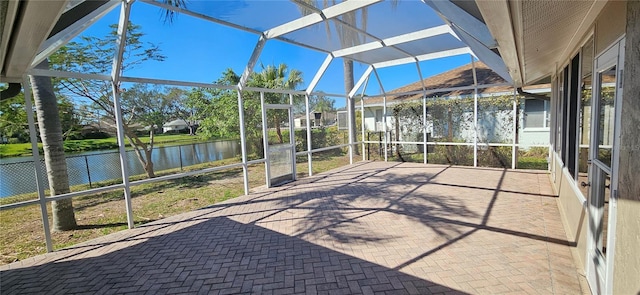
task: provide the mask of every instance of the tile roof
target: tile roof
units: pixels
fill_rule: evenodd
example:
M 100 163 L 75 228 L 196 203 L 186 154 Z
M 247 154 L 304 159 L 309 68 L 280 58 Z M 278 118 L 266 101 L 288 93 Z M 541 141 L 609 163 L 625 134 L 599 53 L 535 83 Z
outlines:
M 424 84 L 427 90 L 431 90 L 469 86 L 473 86 L 473 74 L 472 63 L 465 65 L 437 75 L 424 79 Z M 410 94 L 392 95 L 395 93 L 403 93 L 422 90 L 422 83 L 418 81 L 387 92 L 387 101 L 409 101 L 423 98 L 421 94 Z M 502 84 L 507 82 L 482 62 L 475 62 L 478 85 Z M 427 97 L 441 97 L 470 95 L 474 93 L 474 89 L 467 89 L 465 90 L 441 91 L 442 92 L 429 93 Z M 485 88 L 479 88 L 477 93 L 483 94 L 511 92 L 513 88 L 509 86 L 492 86 Z M 365 104 L 371 104 L 382 103 L 382 97 L 372 97 L 365 100 Z

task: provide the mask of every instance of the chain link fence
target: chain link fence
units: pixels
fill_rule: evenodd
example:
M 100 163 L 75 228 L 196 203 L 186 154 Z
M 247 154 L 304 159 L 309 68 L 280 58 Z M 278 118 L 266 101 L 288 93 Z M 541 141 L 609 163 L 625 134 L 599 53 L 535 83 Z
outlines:
M 187 167 L 193 165 L 235 157 L 240 153 L 239 144 L 235 141 L 217 141 L 211 142 L 158 148 L 154 150 L 152 157 L 155 171 Z M 66 157 L 67 170 L 70 186 L 81 185 L 87 185 L 94 188 L 97 182 L 110 181 L 116 181 L 122 178 L 119 152 L 102 152 Z M 0 197 L 5 197 L 36 192 L 37 190 L 34 166 L 32 160 L 0 163 Z M 126 158 L 129 169 L 129 175 L 145 174 L 144 169 L 138 160 L 134 151 L 127 151 Z M 42 183 L 47 190 L 49 186 L 44 159 L 40 159 L 40 167 L 43 176 Z

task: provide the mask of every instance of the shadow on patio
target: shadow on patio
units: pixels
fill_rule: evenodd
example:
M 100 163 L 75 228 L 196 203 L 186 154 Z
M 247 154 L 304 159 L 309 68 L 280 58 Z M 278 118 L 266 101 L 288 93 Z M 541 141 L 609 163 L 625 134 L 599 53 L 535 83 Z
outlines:
M 422 294 L 447 292 L 455 290 L 425 280 L 292 237 L 249 224 L 242 224 L 224 217 L 215 217 L 177 231 L 147 239 L 131 240 L 136 244 L 102 255 L 84 258 L 74 257 L 40 265 L 3 271 L 2 277 L 3 294 L 56 293 L 142 293 L 149 292 L 155 294 L 176 293 L 236 294 L 241 293 L 273 293 L 277 294 L 310 293 L 348 294 L 387 291 L 411 294 Z
M 263 189 L 252 194 L 103 238 L 68 249 L 5 267 L 2 276 L 2 293 L 55 292 L 152 292 L 271 293 L 410 293 L 423 294 L 447 292 L 490 293 L 581 293 L 569 246 L 545 172 L 536 172 L 399 163 L 363 162 L 311 177 L 273 189 Z

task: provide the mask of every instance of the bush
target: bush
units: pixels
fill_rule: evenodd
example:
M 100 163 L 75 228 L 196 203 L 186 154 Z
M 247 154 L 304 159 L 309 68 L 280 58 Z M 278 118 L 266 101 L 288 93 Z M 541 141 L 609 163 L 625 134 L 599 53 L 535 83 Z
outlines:
M 512 148 L 508 146 L 490 146 L 485 149 L 479 149 L 477 157 L 478 162 L 478 166 L 485 167 L 511 168 L 511 160 Z
M 103 139 L 110 138 L 111 136 L 111 135 L 105 132 L 99 131 L 91 131 L 93 132 L 88 132 L 83 134 L 83 138 L 86 139 Z
M 429 154 L 428 161 L 430 163 L 441 164 L 460 165 L 473 166 L 473 147 L 469 146 L 455 145 L 436 145 L 432 151 L 434 152 Z
M 8 142 L 6 143 L 10 144 L 14 144 L 23 143 L 20 138 L 8 138 Z

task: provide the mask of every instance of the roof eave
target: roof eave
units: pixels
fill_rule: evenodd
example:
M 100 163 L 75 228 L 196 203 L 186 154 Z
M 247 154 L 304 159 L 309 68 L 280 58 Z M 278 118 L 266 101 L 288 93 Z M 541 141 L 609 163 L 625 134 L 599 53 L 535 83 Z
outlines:
M 493 1 L 477 1 L 477 5 L 484 19 L 489 30 L 496 40 L 501 57 L 516 87 L 521 87 L 523 84 L 523 69 L 520 61 L 517 43 L 515 36 L 515 28 L 512 21 L 513 17 L 508 0 L 497 0 Z
M 2 28 L 11 28 L 3 33 L 2 43 L 4 56 L 0 59 L 0 81 L 5 82 L 21 82 L 24 75 L 29 68 L 41 45 L 47 38 L 66 6 L 67 1 L 53 0 L 49 1 L 28 0 L 20 2 L 19 6 L 12 13 L 8 13 Z

